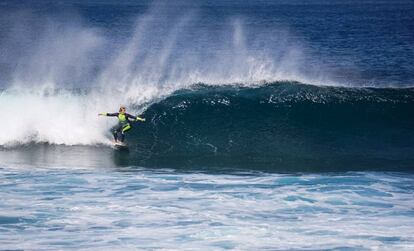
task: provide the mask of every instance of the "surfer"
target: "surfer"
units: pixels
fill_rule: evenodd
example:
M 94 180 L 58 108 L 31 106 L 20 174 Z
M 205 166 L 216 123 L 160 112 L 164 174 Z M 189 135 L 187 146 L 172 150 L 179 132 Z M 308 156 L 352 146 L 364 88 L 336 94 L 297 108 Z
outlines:
M 125 106 L 121 106 L 118 113 L 100 113 L 97 115 L 102 116 L 113 116 L 118 118 L 118 124 L 112 128 L 112 132 L 114 137 L 115 143 L 119 143 L 117 142 L 123 143 L 125 137 L 125 133 L 131 129 L 131 125 L 130 122 L 135 121 L 140 121 L 144 122 L 146 118 L 142 118 L 138 116 L 134 116 L 127 113 L 126 112 L 126 108 Z

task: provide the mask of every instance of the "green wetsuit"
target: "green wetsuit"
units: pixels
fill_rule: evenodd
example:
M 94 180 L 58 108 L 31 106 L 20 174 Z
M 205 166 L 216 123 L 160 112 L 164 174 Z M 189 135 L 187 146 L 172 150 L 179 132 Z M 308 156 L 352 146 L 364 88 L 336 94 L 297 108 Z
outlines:
M 116 116 L 118 119 L 118 124 L 112 128 L 112 130 L 115 141 L 119 140 L 118 139 L 122 142 L 124 141 L 125 133 L 126 132 L 131 129 L 130 119 L 131 119 L 136 122 L 137 118 L 138 117 L 129 114 L 127 113 L 107 113 L 104 115 L 109 116 Z

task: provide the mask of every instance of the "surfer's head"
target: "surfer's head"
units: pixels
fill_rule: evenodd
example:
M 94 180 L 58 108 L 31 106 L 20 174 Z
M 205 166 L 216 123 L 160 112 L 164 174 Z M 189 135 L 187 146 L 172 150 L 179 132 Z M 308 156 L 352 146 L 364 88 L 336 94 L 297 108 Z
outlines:
M 120 106 L 119 111 L 121 113 L 125 113 L 126 111 L 126 107 L 124 106 Z

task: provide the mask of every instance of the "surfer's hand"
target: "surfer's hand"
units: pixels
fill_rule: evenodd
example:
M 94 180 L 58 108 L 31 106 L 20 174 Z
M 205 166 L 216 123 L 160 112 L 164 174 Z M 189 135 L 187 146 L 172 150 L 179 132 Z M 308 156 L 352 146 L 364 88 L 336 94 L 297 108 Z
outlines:
M 144 122 L 145 120 L 145 118 L 142 118 L 138 117 L 137 116 L 136 121 L 140 121 Z
M 106 113 L 99 113 L 98 116 L 106 116 Z

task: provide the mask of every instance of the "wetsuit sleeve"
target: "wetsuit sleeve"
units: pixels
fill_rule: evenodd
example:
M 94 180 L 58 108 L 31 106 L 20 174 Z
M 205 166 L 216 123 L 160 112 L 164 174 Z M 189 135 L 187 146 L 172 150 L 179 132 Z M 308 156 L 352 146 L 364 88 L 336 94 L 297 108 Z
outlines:
M 126 115 L 128 119 L 132 119 L 132 121 L 144 121 L 146 120 L 138 116 L 134 116 L 129 114 L 126 114 Z
M 106 113 L 106 116 L 117 116 L 120 114 L 118 113 Z
M 136 116 L 134 116 L 130 114 L 127 113 L 125 114 L 127 118 L 134 120 L 136 120 Z

